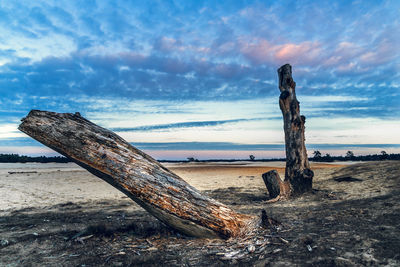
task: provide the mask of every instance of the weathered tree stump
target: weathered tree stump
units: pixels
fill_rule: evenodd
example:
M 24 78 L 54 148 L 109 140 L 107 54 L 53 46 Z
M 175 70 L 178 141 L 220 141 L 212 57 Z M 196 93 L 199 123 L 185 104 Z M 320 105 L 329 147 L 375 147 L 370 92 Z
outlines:
M 263 174 L 262 175 L 263 180 L 267 187 L 269 194 L 270 197 L 272 198 L 276 198 L 280 193 L 280 185 L 282 181 L 281 180 L 276 170 L 272 170 L 268 172 Z
M 158 219 L 173 228 L 190 236 L 203 237 L 219 237 L 226 238 L 238 236 L 249 231 L 255 223 L 255 217 L 237 213 L 225 205 L 202 194 L 178 176 L 170 171 L 148 155 L 134 147 L 116 134 L 93 123 L 80 116 L 81 114 L 61 113 L 33 110 L 23 119 L 19 129 L 50 148 L 71 159 L 79 165 L 110 184 L 125 194 Z
M 295 88 L 296 84 L 293 80 L 292 75 L 292 69 L 289 64 L 285 64 L 278 69 L 280 95 L 279 100 L 279 105 L 283 115 L 285 139 L 286 157 L 285 179 L 282 182 L 277 173 L 270 174 L 266 173 L 265 176 L 272 177 L 268 180 L 264 179 L 267 188 L 276 188 L 275 180 L 279 184 L 280 192 L 273 201 L 304 193 L 312 189 L 312 179 L 314 174 L 309 165 L 305 143 L 305 137 L 304 133 L 305 127 L 305 116 L 300 115 L 300 107 L 296 97 Z

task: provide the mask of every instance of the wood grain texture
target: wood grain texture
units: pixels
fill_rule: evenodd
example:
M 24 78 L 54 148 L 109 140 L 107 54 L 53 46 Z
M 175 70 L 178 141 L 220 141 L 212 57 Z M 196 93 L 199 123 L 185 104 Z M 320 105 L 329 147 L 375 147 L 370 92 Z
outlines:
M 300 194 L 312 189 L 312 184 L 313 172 L 310 168 L 305 145 L 305 137 L 304 133 L 305 129 L 305 116 L 300 115 L 300 106 L 296 96 L 295 88 L 297 84 L 293 81 L 292 74 L 292 68 L 290 64 L 285 64 L 278 69 L 279 85 L 280 94 L 279 101 L 280 108 L 282 112 L 284 125 L 286 156 L 286 165 L 284 182 L 289 182 L 290 186 L 290 194 Z
M 85 169 L 104 180 L 125 194 L 161 221 L 179 231 L 191 236 L 202 237 L 217 237 L 228 238 L 241 235 L 254 225 L 256 217 L 237 213 L 225 205 L 201 193 L 178 176 L 163 166 L 151 157 L 133 146 L 116 134 L 93 123 L 82 117 L 77 113 L 58 113 L 45 111 L 33 110 L 22 121 L 18 129 L 63 155 L 70 158 Z
M 277 171 L 276 170 L 272 170 L 270 171 L 262 174 L 262 176 L 263 180 L 266 186 L 269 193 L 269 195 L 271 198 L 275 198 L 279 196 L 280 194 L 280 185 L 282 182 Z
M 299 195 L 312 189 L 312 181 L 314 174 L 310 168 L 305 145 L 305 116 L 300 115 L 300 105 L 297 99 L 295 90 L 296 84 L 292 77 L 292 68 L 290 64 L 285 64 L 278 69 L 279 85 L 279 89 L 281 93 L 279 99 L 279 105 L 283 116 L 285 139 L 286 165 L 285 172 L 285 177 L 283 182 L 276 171 L 271 171 L 263 174 L 263 179 L 272 199 L 268 202 L 274 202 L 282 199 L 286 199 L 294 195 Z

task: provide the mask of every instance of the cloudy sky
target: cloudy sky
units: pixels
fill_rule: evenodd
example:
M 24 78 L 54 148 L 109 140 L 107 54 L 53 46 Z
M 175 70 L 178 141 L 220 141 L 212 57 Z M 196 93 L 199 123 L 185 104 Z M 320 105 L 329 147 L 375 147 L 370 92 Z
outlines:
M 34 155 L 55 154 L 17 130 L 19 120 L 33 108 L 61 112 L 78 112 L 99 125 L 112 129 L 130 142 L 159 159 L 182 159 L 192 156 L 199 158 L 246 158 L 250 153 L 259 157 L 280 157 L 284 155 L 282 119 L 278 104 L 277 68 L 286 63 L 291 63 L 302 113 L 306 116 L 306 140 L 310 155 L 315 148 L 324 153 L 345 154 L 346 150 L 353 150 L 356 154 L 400 151 L 400 1 L 191 1 L 0 1 L 0 153 L 14 153 Z

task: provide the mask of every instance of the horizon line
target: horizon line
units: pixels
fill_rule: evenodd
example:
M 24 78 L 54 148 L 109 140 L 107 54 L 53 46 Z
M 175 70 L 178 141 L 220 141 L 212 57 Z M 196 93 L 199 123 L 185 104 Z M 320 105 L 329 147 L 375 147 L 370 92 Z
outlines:
M 260 151 L 265 150 L 285 150 L 285 143 L 259 144 L 252 144 L 228 142 L 203 142 L 189 141 L 187 142 L 128 142 L 133 146 L 143 150 L 171 150 L 175 151 L 180 150 L 194 150 L 192 151 L 210 150 L 229 151 L 233 150 L 237 151 L 250 150 Z M 328 149 L 375 148 L 400 148 L 400 144 L 381 144 L 377 143 L 369 144 L 356 144 L 338 143 L 334 144 L 330 143 L 308 143 L 306 146 L 307 150 Z M 2 139 L 0 147 L 13 147 L 36 146 L 44 146 L 43 144 L 29 137 L 18 137 L 16 138 L 10 138 Z

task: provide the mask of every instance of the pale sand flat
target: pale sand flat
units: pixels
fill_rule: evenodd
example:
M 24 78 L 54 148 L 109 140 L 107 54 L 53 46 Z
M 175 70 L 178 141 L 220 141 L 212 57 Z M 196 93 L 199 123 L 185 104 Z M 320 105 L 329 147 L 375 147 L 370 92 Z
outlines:
M 22 164 L 18 163 L 10 164 L 0 164 L 0 211 L 8 211 L 31 207 L 45 207 L 67 202 L 87 202 L 105 199 L 125 199 L 126 196 L 110 185 L 73 163 L 62 164 L 56 163 L 32 163 Z M 214 190 L 219 188 L 242 187 L 250 189 L 266 188 L 260 175 L 275 168 L 283 178 L 285 162 L 222 162 L 210 163 L 166 163 L 165 165 L 199 190 Z M 318 163 L 312 164 L 313 170 L 330 169 L 340 167 L 342 164 L 331 164 Z M 9 174 L 9 172 L 23 172 L 21 173 Z

